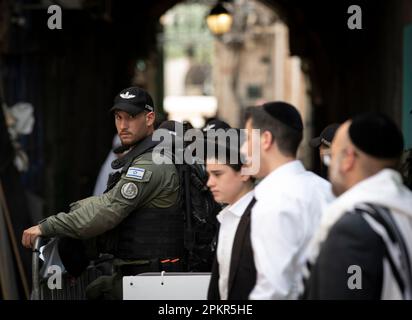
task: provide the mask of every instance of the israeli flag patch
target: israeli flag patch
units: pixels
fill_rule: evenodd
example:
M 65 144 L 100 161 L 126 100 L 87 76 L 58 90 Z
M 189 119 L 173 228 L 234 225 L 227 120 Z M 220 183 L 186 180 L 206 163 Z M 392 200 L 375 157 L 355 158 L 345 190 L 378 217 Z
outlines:
M 136 167 L 130 167 L 127 172 L 126 177 L 133 178 L 139 180 L 143 179 L 144 173 L 145 173 L 145 169 L 140 168 Z

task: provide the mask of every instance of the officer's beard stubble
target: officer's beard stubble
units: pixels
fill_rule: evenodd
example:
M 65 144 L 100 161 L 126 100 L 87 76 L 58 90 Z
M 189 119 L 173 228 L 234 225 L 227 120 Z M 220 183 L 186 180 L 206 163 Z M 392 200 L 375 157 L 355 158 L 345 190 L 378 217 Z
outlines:
M 119 133 L 119 137 L 121 142 L 121 146 L 120 146 L 113 150 L 113 151 L 116 155 L 120 155 L 124 153 L 133 147 L 141 141 L 145 139 L 148 135 L 143 136 L 140 138 L 135 139 L 134 141 L 130 143 L 125 143 L 121 138 Z

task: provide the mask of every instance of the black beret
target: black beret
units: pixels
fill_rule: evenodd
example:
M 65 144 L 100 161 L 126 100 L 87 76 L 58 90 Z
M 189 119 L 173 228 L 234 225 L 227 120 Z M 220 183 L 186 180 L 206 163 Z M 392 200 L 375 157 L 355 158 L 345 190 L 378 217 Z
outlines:
M 402 133 L 392 119 L 382 113 L 374 112 L 368 112 L 354 117 L 349 128 L 349 136 L 353 144 L 362 151 L 371 156 L 378 158 L 382 158 L 386 159 L 400 157 L 403 151 L 404 145 Z
M 297 109 L 293 106 L 285 102 L 276 101 L 278 102 L 271 102 L 263 104 L 264 110 L 271 116 L 286 125 L 298 131 L 303 131 L 303 123 L 300 115 Z

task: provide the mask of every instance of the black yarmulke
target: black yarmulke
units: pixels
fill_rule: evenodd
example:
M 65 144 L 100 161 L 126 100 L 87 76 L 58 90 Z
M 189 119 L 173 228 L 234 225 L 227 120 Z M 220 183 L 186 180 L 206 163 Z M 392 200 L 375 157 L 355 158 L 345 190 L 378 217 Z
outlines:
M 285 102 L 272 102 L 263 104 L 264 110 L 271 116 L 286 125 L 298 131 L 303 131 L 303 123 L 300 115 L 297 109 L 291 105 Z
M 353 144 L 362 151 L 369 155 L 378 158 L 394 158 L 398 157 L 402 154 L 404 146 L 403 137 L 402 133 L 394 122 L 387 116 L 383 114 L 375 112 L 369 112 L 354 117 L 349 128 L 349 136 Z

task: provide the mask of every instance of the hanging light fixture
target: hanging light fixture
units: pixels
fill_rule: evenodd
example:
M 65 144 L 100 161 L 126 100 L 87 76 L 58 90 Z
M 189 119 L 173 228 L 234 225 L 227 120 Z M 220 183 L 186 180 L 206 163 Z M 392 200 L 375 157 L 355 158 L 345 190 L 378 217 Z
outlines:
M 208 27 L 213 34 L 218 36 L 228 32 L 231 28 L 233 20 L 233 18 L 229 11 L 224 7 L 222 1 L 219 1 L 211 10 L 209 14 L 206 19 Z

